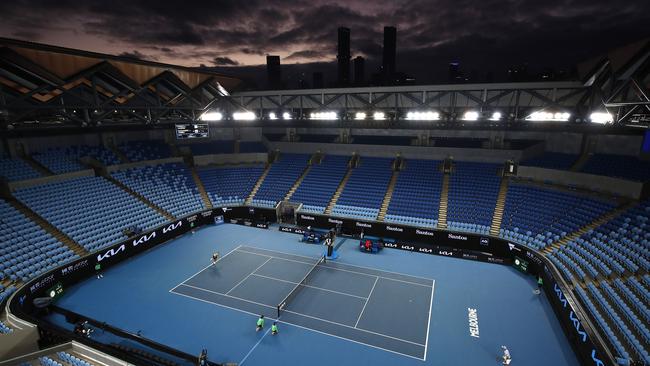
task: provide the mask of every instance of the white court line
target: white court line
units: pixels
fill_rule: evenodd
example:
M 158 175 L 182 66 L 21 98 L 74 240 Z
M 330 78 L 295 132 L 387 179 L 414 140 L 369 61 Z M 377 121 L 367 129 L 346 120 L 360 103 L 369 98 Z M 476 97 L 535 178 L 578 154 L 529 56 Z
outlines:
M 368 296 L 360 314 L 356 322 L 354 327 L 356 328 L 364 312 L 368 302 L 369 298 L 371 297 L 379 278 L 380 277 L 376 277 L 375 281 Z
M 301 316 L 310 318 L 324 322 L 349 328 L 358 330 L 359 331 L 376 335 L 407 343 L 413 344 L 419 346 L 425 347 L 425 345 L 391 336 L 361 328 L 356 328 L 352 326 L 337 322 L 320 318 L 313 316 L 284 309 L 283 312 L 287 312 Z M 202 291 L 216 294 L 243 301 L 269 308 L 275 309 L 277 307 L 266 304 L 260 303 L 231 295 L 221 293 L 197 287 L 185 284 L 182 286 L 190 287 Z
M 190 280 L 213 265 L 212 262 L 211 264 L 205 267 L 190 277 L 186 279 L 180 283 L 175 287 L 171 290 L 173 290 L 179 286 Z M 216 262 L 217 263 L 232 253 L 238 250 L 243 245 L 239 245 L 223 256 L 219 258 Z
M 265 333 L 259 340 L 250 350 L 241 361 L 240 361 L 238 365 L 242 365 L 250 355 L 255 349 L 262 341 L 268 334 L 271 329 L 270 327 Z
M 260 256 L 264 257 L 271 258 L 279 259 L 291 262 L 299 263 L 304 264 L 311 266 L 313 266 L 313 259 L 315 258 L 312 258 L 312 262 L 301 261 L 279 257 L 274 256 L 265 254 L 257 253 L 241 249 L 238 250 L 238 251 L 246 253 Z
M 233 287 L 228 291 L 226 292 L 226 296 L 227 295 L 245 281 L 254 273 L 262 267 L 272 259 L 270 258 L 268 258 L 265 262 L 258 266 L 254 271 L 250 273 L 240 281 Z
M 425 345 L 410 341 L 391 336 L 361 328 L 356 328 L 356 327 L 333 321 L 328 320 L 313 316 L 284 309 L 282 312 L 287 312 L 321 321 L 328 323 L 353 329 L 363 332 L 372 334 L 403 342 L 423 347 L 425 347 Z
M 246 299 L 227 294 L 209 290 L 202 288 L 186 284 L 181 285 L 184 286 L 192 288 L 198 290 L 215 294 L 224 296 L 238 300 L 244 301 L 247 302 L 261 306 L 266 307 L 273 309 L 277 309 L 277 307 L 272 305 L 266 304 L 261 303 Z
M 318 287 L 299 283 L 267 276 L 254 273 L 251 275 L 254 276 L 265 278 L 282 282 L 289 283 L 296 285 L 301 285 L 299 286 L 320 290 L 325 291 L 342 295 L 347 296 L 353 297 L 365 300 L 367 300 L 367 298 L 365 297 L 337 291 Z
M 413 275 L 407 274 L 386 270 L 369 267 L 357 265 L 346 263 L 338 263 L 341 265 L 367 269 L 379 272 L 389 273 L 409 277 L 427 280 L 430 281 L 434 279 Z M 243 248 L 250 248 L 254 249 L 285 254 L 293 256 L 301 257 L 310 259 L 314 259 L 309 257 L 285 252 L 260 248 L 245 246 L 244 244 Z
M 384 279 L 420 286 L 429 288 L 430 285 L 396 279 L 388 277 L 381 276 L 350 270 L 329 266 L 325 263 L 326 264 L 319 264 L 320 267 L 324 267 L 330 269 L 335 270 L 352 273 L 369 277 L 378 277 Z M 313 265 L 313 257 L 311 263 L 294 260 L 280 257 L 276 257 L 271 255 L 257 253 L 239 249 L 238 251 L 252 254 L 264 257 L 272 258 L 276 259 L 281 260 L 305 264 Z M 277 252 L 278 253 L 288 254 L 289 253 Z M 375 270 L 378 272 L 383 272 L 380 270 Z M 402 275 L 407 277 L 410 275 Z M 266 250 L 270 252 L 270 250 Z
M 429 331 L 431 319 L 432 308 L 432 304 L 434 292 L 435 284 L 435 280 L 434 281 L 433 279 L 432 286 L 429 311 L 429 316 L 427 326 L 427 330 L 425 344 L 424 360 L 426 361 L 427 349 L 428 347 Z
M 421 361 L 424 361 L 424 359 L 419 357 L 402 353 L 396 351 L 365 343 L 355 340 L 336 335 L 313 329 L 292 323 L 269 317 L 269 319 L 275 320 L 279 323 L 288 325 L 308 331 L 328 336 L 347 341 L 361 345 L 391 353 Z M 239 312 L 258 317 L 260 315 L 240 309 L 198 298 L 188 295 L 176 292 L 172 292 L 171 289 L 169 292 L 174 294 L 217 306 Z

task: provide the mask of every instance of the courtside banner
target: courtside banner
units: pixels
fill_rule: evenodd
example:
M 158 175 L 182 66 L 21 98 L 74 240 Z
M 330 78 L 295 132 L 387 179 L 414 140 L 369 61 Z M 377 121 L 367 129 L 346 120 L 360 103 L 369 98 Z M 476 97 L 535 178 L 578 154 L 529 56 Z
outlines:
M 370 236 L 394 239 L 386 242 L 385 247 L 436 255 L 502 264 L 509 264 L 514 257 L 525 258 L 528 262 L 528 273 L 541 275 L 544 282 L 544 290 L 570 342 L 584 365 L 595 366 L 613 366 L 613 357 L 606 349 L 602 340 L 569 289 L 565 286 L 560 273 L 554 268 L 549 260 L 534 250 L 499 238 L 467 233 L 460 233 L 401 225 L 299 213 L 297 219 L 301 228 L 280 227 L 281 231 L 299 233 L 307 226 L 325 229 L 340 227 L 345 234 Z M 147 232 L 140 234 L 107 248 L 98 251 L 54 269 L 33 279 L 15 293 L 9 305 L 12 313 L 38 324 L 37 311 L 34 305 L 34 299 L 50 296 L 46 291 L 54 284 L 60 283 L 66 288 L 124 260 L 201 226 L 214 223 L 214 216 L 224 216 L 224 222 L 247 223 L 251 226 L 268 227 L 267 223 L 276 221 L 275 210 L 266 208 L 236 207 L 220 207 L 190 215 Z
M 506 241 L 484 235 L 446 231 L 430 228 L 423 228 L 398 224 L 367 221 L 307 213 L 297 213 L 297 224 L 302 227 L 311 226 L 315 228 L 330 229 L 340 226 L 343 233 L 348 235 L 359 236 L 362 232 L 366 236 L 372 236 L 382 238 L 388 238 L 414 245 L 413 243 L 422 243 L 482 253 L 488 253 L 495 257 L 504 258 L 509 258 L 510 256 Z

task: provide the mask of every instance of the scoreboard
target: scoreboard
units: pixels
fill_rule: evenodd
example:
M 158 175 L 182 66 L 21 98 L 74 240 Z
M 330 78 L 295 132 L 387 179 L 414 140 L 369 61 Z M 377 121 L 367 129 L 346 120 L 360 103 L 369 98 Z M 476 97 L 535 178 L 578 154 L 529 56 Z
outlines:
M 176 124 L 176 138 L 179 139 L 206 138 L 209 137 L 209 128 L 207 123 L 198 123 L 194 124 Z

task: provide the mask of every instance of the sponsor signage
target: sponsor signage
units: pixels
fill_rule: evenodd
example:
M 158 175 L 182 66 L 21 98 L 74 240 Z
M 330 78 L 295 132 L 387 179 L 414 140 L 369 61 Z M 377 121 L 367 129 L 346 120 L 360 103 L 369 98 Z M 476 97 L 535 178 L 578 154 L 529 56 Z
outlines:
M 87 259 L 82 259 L 81 261 L 73 263 L 62 268 L 61 271 L 61 275 L 64 276 L 68 276 L 76 272 L 89 266 L 89 260 Z
M 330 229 L 339 225 L 344 234 L 357 235 L 363 231 L 367 235 L 383 239 L 385 247 L 421 253 L 510 265 L 516 254 L 520 262 L 527 261 L 527 272 L 543 276 L 545 290 L 556 313 L 583 363 L 592 366 L 603 366 L 611 364 L 608 357 L 581 309 L 555 279 L 560 274 L 547 265 L 548 261 L 531 249 L 496 238 L 489 238 L 467 233 L 454 233 L 405 225 L 368 222 L 328 216 L 299 214 L 298 225 L 305 226 L 310 225 L 316 228 Z M 103 269 L 188 231 L 193 227 L 220 221 L 247 225 L 268 229 L 268 222 L 275 222 L 276 215 L 273 209 L 257 208 L 251 211 L 246 207 L 220 207 L 212 210 L 200 212 L 101 250 L 51 271 L 36 278 L 18 291 L 11 304 L 12 312 L 31 313 L 34 299 L 49 295 L 45 292 L 58 283 L 67 287 L 94 274 L 94 268 Z M 299 227 L 280 226 L 279 230 L 303 235 L 304 229 Z M 478 336 L 478 317 L 476 312 L 476 329 L 469 329 Z M 470 318 L 470 327 L 474 325 Z

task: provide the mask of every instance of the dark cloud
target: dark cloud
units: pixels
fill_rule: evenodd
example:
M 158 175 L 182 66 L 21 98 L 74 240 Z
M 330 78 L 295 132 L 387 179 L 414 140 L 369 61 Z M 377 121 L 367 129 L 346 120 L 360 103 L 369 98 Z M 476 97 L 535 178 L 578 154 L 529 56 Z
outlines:
M 236 61 L 228 57 L 215 57 L 212 62 L 215 66 L 235 66 L 240 64 Z
M 312 50 L 305 50 L 301 51 L 298 51 L 293 53 L 286 57 L 285 56 L 285 60 L 302 59 L 323 59 L 329 57 L 331 57 L 331 54 L 327 52 L 318 51 Z
M 121 57 L 126 57 L 138 60 L 144 60 L 157 61 L 158 59 L 156 56 L 146 55 L 141 52 L 137 50 L 123 52 L 117 55 Z
M 381 62 L 383 25 L 395 25 L 398 29 L 398 69 L 414 76 L 421 83 L 446 81 L 447 65 L 450 60 L 460 60 L 462 70 L 503 75 L 509 66 L 527 63 L 532 69 L 549 67 L 568 69 L 580 61 L 611 49 L 649 36 L 650 4 L 647 0 L 628 0 L 621 2 L 598 0 L 355 0 L 187 0 L 181 3 L 153 0 L 58 0 L 18 0 L 0 2 L 0 35 L 38 41 L 49 41 L 54 34 L 72 45 L 76 36 L 94 37 L 130 56 L 192 65 L 207 64 L 227 66 L 228 72 L 259 75 L 261 71 L 250 72 L 250 63 L 263 63 L 265 54 L 283 55 L 283 77 L 304 80 L 313 70 L 305 70 L 306 65 L 330 70 L 336 57 L 337 27 L 350 27 L 353 56 L 363 55 L 367 58 L 366 71 L 368 75 L 376 71 Z

